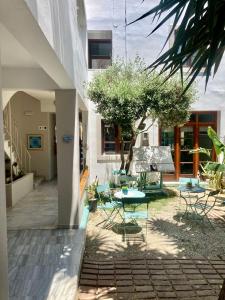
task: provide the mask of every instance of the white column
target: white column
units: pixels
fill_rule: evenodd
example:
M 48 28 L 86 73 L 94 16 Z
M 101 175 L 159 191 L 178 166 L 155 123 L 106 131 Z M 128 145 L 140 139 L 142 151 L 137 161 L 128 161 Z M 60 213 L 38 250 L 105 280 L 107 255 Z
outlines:
M 56 124 L 57 146 L 57 158 L 58 180 L 58 225 L 62 228 L 75 228 L 79 225 L 78 216 L 78 212 L 80 200 L 80 186 L 79 147 L 79 111 L 78 102 L 76 98 L 76 90 L 60 90 L 56 92 Z
M 2 93 L 2 88 L 1 84 L 2 80 L 1 75 L 1 60 L 0 62 L 0 300 L 6 300 L 9 298 L 8 291 L 8 271 L 7 238 L 7 234 L 6 211 L 6 204 L 5 181 L 5 167 L 4 146 L 4 139 L 3 120 L 3 116 Z

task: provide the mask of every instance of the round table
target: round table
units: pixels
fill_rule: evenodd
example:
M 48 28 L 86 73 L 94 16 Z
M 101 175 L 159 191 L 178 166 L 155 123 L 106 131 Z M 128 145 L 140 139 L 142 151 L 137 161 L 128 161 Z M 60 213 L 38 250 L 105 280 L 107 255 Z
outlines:
M 206 189 L 200 186 L 195 186 L 188 188 L 190 187 L 184 186 L 179 186 L 178 189 L 180 192 L 196 193 L 203 193 L 207 190 Z
M 206 189 L 200 186 L 196 185 L 191 187 L 187 187 L 186 185 L 182 185 L 178 187 L 178 189 L 180 192 L 180 200 L 181 198 L 185 201 L 186 207 L 184 214 L 187 214 L 189 207 L 194 213 L 193 206 L 197 204 L 197 202 L 205 196 Z M 203 196 L 199 197 L 198 195 L 203 193 Z M 195 201 L 192 200 L 196 199 L 195 200 Z
M 116 192 L 114 195 L 115 198 L 119 199 L 128 198 L 128 199 L 131 198 L 143 198 L 145 197 L 145 193 L 141 192 L 137 190 L 135 190 L 129 189 L 127 194 L 125 194 L 121 191 Z

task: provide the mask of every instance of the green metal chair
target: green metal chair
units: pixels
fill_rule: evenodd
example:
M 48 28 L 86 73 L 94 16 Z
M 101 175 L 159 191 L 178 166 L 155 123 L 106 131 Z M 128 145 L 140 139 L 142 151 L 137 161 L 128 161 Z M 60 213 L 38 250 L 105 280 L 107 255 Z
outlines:
M 220 191 L 218 190 L 213 190 L 215 191 L 210 191 L 204 198 L 200 198 L 199 200 L 194 203 L 190 203 L 190 206 L 193 211 L 199 216 L 203 218 L 202 219 L 206 218 L 212 227 L 214 227 L 213 226 L 208 216 L 208 215 L 210 212 L 215 206 L 217 202 L 217 198 L 216 195 L 218 195 Z
M 110 225 L 112 225 L 117 215 L 120 215 L 121 219 L 122 217 L 120 210 L 122 207 L 122 203 L 117 201 L 115 201 L 111 192 L 110 187 L 108 183 L 100 185 L 98 187 L 97 185 L 98 202 L 97 209 L 101 212 L 103 216 L 103 220 L 95 226 L 100 226 L 103 222 L 103 227 L 106 228 Z
M 131 221 L 132 222 L 136 222 L 140 220 L 145 221 L 146 235 L 147 237 L 147 223 L 149 219 L 149 199 L 146 197 L 142 198 L 123 198 L 122 202 L 123 208 L 123 222 L 124 234 L 126 237 L 126 228 L 130 227 L 132 225 L 127 225 L 127 222 Z M 147 205 L 145 210 L 137 210 L 137 207 L 138 209 L 140 205 L 144 205 L 143 204 Z

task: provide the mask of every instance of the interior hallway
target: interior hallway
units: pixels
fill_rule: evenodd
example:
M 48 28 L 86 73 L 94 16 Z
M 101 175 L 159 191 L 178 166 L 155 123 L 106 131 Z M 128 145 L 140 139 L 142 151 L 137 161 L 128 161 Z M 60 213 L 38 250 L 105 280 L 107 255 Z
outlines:
M 34 190 L 17 203 L 13 208 L 7 208 L 7 225 L 8 230 L 33 229 L 49 229 L 56 228 L 57 224 L 58 216 L 58 201 L 57 184 L 56 180 L 49 182 L 45 182 L 40 185 Z

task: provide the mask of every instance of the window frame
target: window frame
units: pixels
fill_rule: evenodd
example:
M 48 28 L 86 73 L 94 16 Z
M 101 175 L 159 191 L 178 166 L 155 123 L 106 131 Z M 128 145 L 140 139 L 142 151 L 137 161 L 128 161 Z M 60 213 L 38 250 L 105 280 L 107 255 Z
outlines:
M 88 39 L 88 68 L 91 69 L 95 69 L 92 66 L 92 59 L 106 59 L 111 60 L 111 64 L 112 62 L 112 39 Z M 100 44 L 101 42 L 104 43 L 102 42 L 106 43 L 111 44 L 111 52 L 109 56 L 104 55 L 100 56 L 95 56 L 93 55 L 92 57 L 91 53 L 91 49 L 90 44 L 93 43 L 98 43 Z
M 120 154 L 121 146 L 121 132 L 119 128 L 116 124 L 110 124 L 114 126 L 115 130 L 115 141 L 114 139 L 115 147 L 115 151 L 113 152 L 106 152 L 105 149 L 105 144 L 110 142 L 105 141 L 105 136 L 104 132 L 105 128 L 105 124 L 107 124 L 108 123 L 103 120 L 101 120 L 101 151 L 102 155 L 116 155 Z M 127 152 L 124 148 L 124 154 L 126 154 L 128 153 L 128 149 Z M 130 141 L 123 141 L 126 143 L 130 143 Z
M 190 126 L 194 126 L 194 148 L 199 148 L 199 128 L 202 127 L 211 126 L 217 133 L 218 111 L 190 111 L 192 112 L 190 113 L 195 115 L 195 121 L 190 120 L 184 124 L 184 128 L 185 127 Z M 174 174 L 168 174 L 170 173 L 165 174 L 165 178 L 169 180 L 173 179 L 178 180 L 180 176 L 185 177 L 197 176 L 199 167 L 200 159 L 200 157 L 198 153 L 194 154 L 193 162 L 194 166 L 192 175 L 186 174 L 181 174 L 180 167 L 180 163 L 182 163 L 181 159 L 181 155 L 180 134 L 180 130 L 183 126 L 181 127 L 177 126 L 173 128 L 174 134 L 174 160 L 175 170 Z M 212 115 L 215 119 L 212 121 L 203 122 L 199 122 L 199 115 L 200 115 L 203 114 Z M 158 144 L 161 145 L 162 137 L 162 128 L 159 127 Z M 216 162 L 216 157 L 214 148 L 213 147 L 212 156 L 212 160 Z

